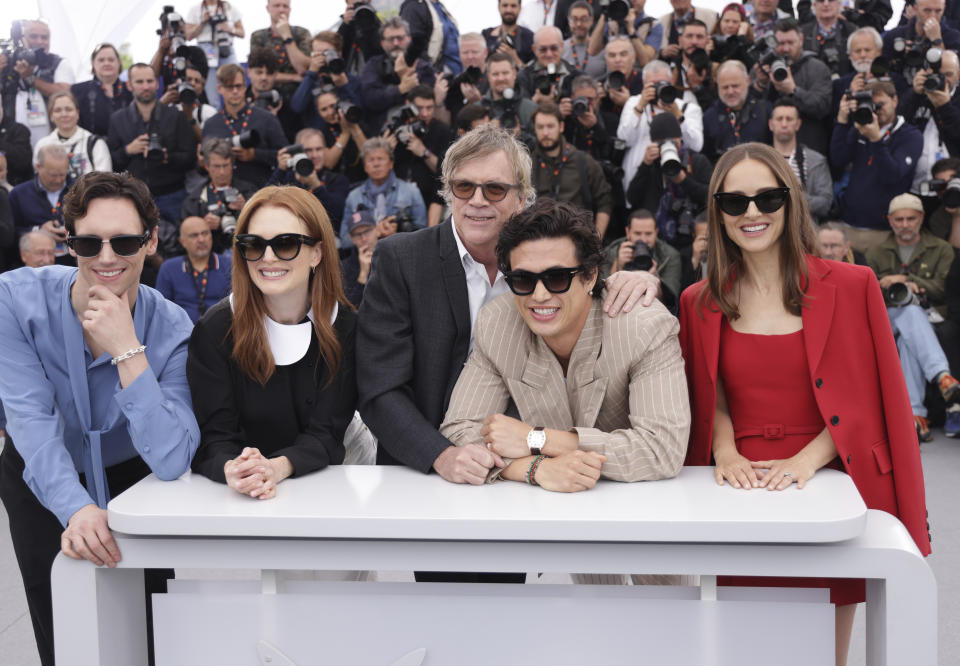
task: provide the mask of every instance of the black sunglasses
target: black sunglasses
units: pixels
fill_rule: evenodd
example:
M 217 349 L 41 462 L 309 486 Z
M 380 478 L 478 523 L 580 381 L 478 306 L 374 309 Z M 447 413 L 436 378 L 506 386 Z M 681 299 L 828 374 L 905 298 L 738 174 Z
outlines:
M 516 189 L 520 186 L 497 182 L 477 183 L 465 180 L 455 180 L 450 183 L 451 192 L 457 199 L 467 200 L 472 198 L 478 187 L 481 188 L 484 198 L 491 202 L 498 202 L 503 200 L 512 189 Z
M 732 216 L 741 216 L 747 211 L 750 202 L 754 202 L 761 213 L 768 214 L 776 211 L 783 207 L 788 199 L 790 189 L 786 186 L 763 191 L 751 197 L 738 193 L 718 192 L 713 195 L 721 211 Z
M 235 243 L 245 261 L 257 261 L 263 257 L 269 246 L 277 258 L 284 261 L 291 261 L 299 255 L 302 245 L 315 246 L 319 241 L 302 234 L 290 233 L 284 233 L 267 240 L 258 235 L 248 234 L 243 234 L 235 236 Z
M 137 254 L 150 238 L 151 232 L 147 231 L 140 235 L 130 234 L 116 235 L 106 240 L 94 235 L 80 235 L 68 236 L 65 242 L 79 257 L 84 258 L 92 258 L 99 255 L 104 244 L 109 243 L 113 251 L 117 256 L 128 257 Z
M 554 294 L 567 292 L 570 288 L 573 279 L 576 274 L 583 271 L 584 267 L 580 265 L 572 268 L 552 268 L 540 273 L 536 273 L 520 270 L 511 271 L 504 274 L 504 279 L 513 293 L 519 296 L 523 296 L 531 294 L 535 291 L 537 282 L 542 282 L 547 291 Z

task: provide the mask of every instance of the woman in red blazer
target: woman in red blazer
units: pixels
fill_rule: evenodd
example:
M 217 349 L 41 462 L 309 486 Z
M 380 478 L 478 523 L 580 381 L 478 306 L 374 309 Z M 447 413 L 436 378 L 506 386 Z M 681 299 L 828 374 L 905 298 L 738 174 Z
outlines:
M 900 518 L 924 555 L 930 552 L 919 445 L 903 375 L 878 281 L 868 268 L 815 258 L 816 236 L 799 182 L 789 164 L 769 146 L 751 142 L 730 149 L 719 159 L 710 184 L 708 278 L 683 292 L 680 305 L 681 337 L 691 399 L 692 427 L 686 465 L 715 465 L 716 482 L 742 489 L 784 490 L 796 482 L 800 489 L 824 465 L 846 470 L 870 508 L 884 510 Z M 837 664 L 845 664 L 856 601 L 862 600 L 862 587 L 834 583 L 831 596 L 837 605 Z

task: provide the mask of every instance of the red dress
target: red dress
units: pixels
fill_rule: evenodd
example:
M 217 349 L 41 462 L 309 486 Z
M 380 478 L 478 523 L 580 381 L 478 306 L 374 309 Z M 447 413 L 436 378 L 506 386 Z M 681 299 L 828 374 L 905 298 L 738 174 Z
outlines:
M 720 334 L 719 372 L 733 425 L 737 450 L 749 460 L 769 460 L 789 458 L 797 453 L 825 428 L 809 379 L 809 368 L 802 331 L 781 335 L 763 335 L 740 333 L 734 330 L 723 316 Z M 865 585 L 862 579 L 735 577 L 719 577 L 718 583 L 725 585 L 791 587 L 830 587 L 830 601 L 840 605 L 865 601 Z M 828 466 L 843 470 L 838 458 Z

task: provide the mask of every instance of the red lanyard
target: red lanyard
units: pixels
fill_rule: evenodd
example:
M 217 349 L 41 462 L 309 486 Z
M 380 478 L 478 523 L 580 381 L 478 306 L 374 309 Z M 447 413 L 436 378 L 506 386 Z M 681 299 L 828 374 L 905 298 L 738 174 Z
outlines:
M 725 107 L 729 118 L 730 125 L 733 130 L 736 143 L 739 143 L 741 125 L 738 119 L 738 114 L 733 111 L 730 107 Z
M 286 45 L 284 44 L 282 39 L 277 38 L 273 40 L 273 47 L 277 57 L 279 67 L 286 65 L 287 58 Z
M 58 200 L 56 204 L 51 207 L 51 213 L 55 218 L 59 219 L 60 215 L 60 210 L 62 206 L 62 201 Z
M 580 60 L 577 53 L 576 46 L 572 41 L 571 43 L 571 52 L 573 59 L 573 64 L 575 69 L 581 71 L 586 64 L 589 58 L 589 55 L 587 51 L 588 47 L 585 46 L 585 52 L 584 61 L 581 66 Z
M 544 9 L 544 16 L 543 20 L 545 26 L 547 21 L 548 15 L 553 3 L 553 0 L 542 0 Z
M 243 119 L 240 127 L 241 131 L 246 129 L 248 125 L 248 121 L 249 117 L 252 113 L 252 108 L 247 104 L 245 113 L 241 110 L 236 119 L 232 122 L 229 118 L 225 107 L 222 112 L 225 123 L 231 131 L 233 136 L 236 136 L 240 133 L 234 128 L 234 123 L 242 117 Z

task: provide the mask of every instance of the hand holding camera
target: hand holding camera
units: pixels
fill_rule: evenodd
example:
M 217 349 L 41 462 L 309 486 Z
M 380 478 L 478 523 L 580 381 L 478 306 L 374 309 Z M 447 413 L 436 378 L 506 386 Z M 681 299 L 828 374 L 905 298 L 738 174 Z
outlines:
M 57 220 L 48 220 L 39 227 L 43 230 L 53 235 L 57 242 L 65 242 L 68 234 L 64 226 Z
M 139 155 L 146 158 L 149 145 L 150 145 L 150 134 L 145 133 L 138 136 L 125 147 L 125 150 L 127 154 L 132 156 Z

